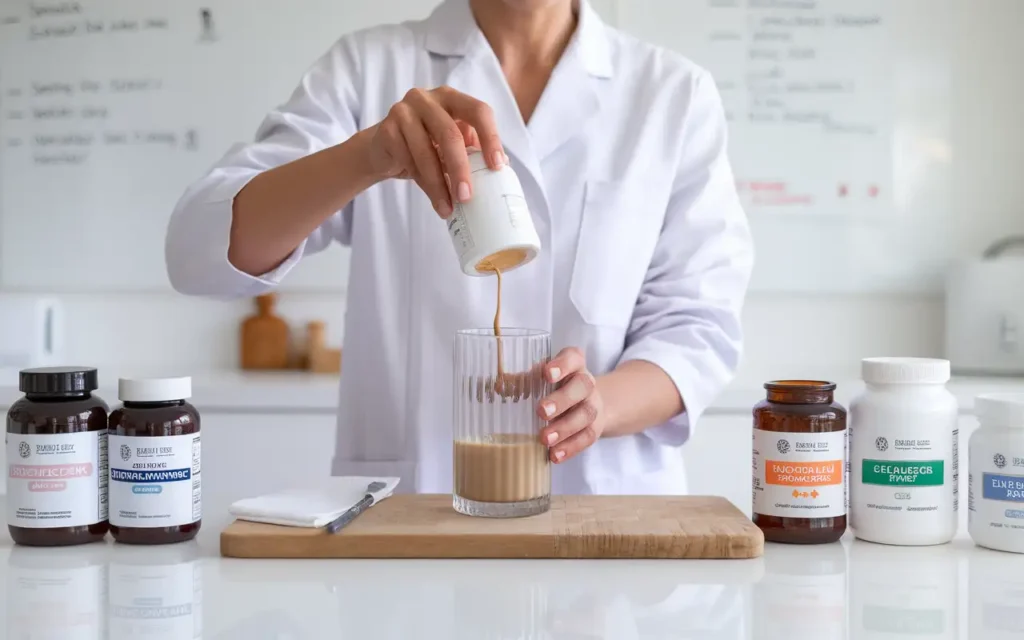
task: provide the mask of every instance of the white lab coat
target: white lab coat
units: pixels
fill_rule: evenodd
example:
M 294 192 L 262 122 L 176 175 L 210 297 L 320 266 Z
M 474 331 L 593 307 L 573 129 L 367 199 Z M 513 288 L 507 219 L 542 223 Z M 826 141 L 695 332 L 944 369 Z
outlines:
M 452 345 L 456 329 L 491 325 L 496 281 L 462 274 L 445 225 L 413 182 L 392 180 L 374 186 L 321 225 L 277 270 L 255 278 L 236 269 L 226 260 L 233 198 L 258 173 L 343 141 L 379 121 L 411 89 L 447 85 L 492 105 L 509 159 L 520 178 L 544 249 L 536 260 L 504 278 L 503 325 L 550 330 L 554 350 L 573 345 L 584 350 L 590 370 L 599 376 L 626 360 L 647 360 L 660 366 L 674 381 L 686 404 L 685 414 L 636 436 L 604 439 L 553 470 L 554 493 L 685 494 L 686 481 L 680 449 L 705 409 L 733 374 L 741 353 L 740 313 L 752 266 L 752 242 L 726 154 L 726 122 L 720 98 L 710 75 L 678 54 L 646 44 L 606 26 L 583 0 L 578 28 L 528 124 L 524 124 L 496 58 L 475 23 L 466 0 L 446 0 L 424 21 L 380 26 L 344 36 L 307 72 L 291 99 L 268 115 L 252 144 L 236 147 L 184 194 L 170 221 L 166 247 L 168 272 L 175 289 L 188 294 L 223 297 L 253 296 L 274 288 L 301 258 L 338 241 L 351 248 L 334 475 L 400 475 L 404 491 L 444 492 L 451 491 Z

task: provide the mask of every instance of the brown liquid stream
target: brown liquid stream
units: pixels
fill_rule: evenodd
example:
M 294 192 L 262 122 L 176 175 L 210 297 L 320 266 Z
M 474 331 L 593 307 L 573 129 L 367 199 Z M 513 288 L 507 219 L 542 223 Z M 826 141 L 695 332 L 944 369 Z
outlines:
M 504 396 L 505 394 L 505 376 L 503 362 L 503 346 L 501 336 L 500 318 L 501 308 L 502 274 L 500 267 L 492 267 L 497 279 L 497 288 L 496 309 L 493 324 L 494 333 L 496 338 L 497 346 L 497 373 L 495 383 L 495 388 L 496 392 Z
M 496 309 L 493 324 L 497 350 L 497 367 L 496 376 L 493 383 L 493 392 L 504 398 L 508 398 L 514 401 L 528 397 L 530 394 L 528 373 L 518 373 L 510 374 L 505 372 L 504 363 L 503 345 L 500 320 L 501 312 L 502 282 L 502 269 L 504 265 L 500 257 L 508 257 L 499 255 L 494 259 L 487 258 L 477 266 L 482 271 L 490 271 L 496 275 L 497 283 Z

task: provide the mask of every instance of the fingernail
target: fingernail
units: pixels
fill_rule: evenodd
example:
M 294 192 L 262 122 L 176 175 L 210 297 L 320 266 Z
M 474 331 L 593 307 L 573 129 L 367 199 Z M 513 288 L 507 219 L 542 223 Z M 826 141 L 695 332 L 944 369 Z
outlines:
M 545 403 L 542 405 L 542 409 L 546 417 L 550 418 L 555 412 L 555 407 L 553 403 Z
M 554 432 L 552 432 L 546 437 L 546 441 L 548 445 L 551 445 L 555 443 L 558 439 L 558 434 Z
M 556 452 L 555 453 L 555 457 L 556 461 L 561 461 L 565 456 L 565 452 L 560 450 Z
M 496 151 L 492 154 L 493 158 L 493 162 L 496 168 L 501 168 L 505 164 L 503 151 Z
M 471 199 L 471 192 L 469 184 L 465 182 L 459 182 L 457 189 L 457 197 L 460 202 L 465 202 Z
M 552 382 L 557 382 L 561 377 L 561 373 L 560 368 L 556 367 L 552 367 L 549 371 L 550 371 L 550 375 Z
M 452 213 L 452 209 L 448 202 L 443 200 L 438 200 L 435 204 L 435 210 L 443 217 L 448 217 Z
M 510 165 L 510 161 L 507 155 L 502 150 L 502 155 L 504 160 L 504 164 L 508 165 L 509 163 Z

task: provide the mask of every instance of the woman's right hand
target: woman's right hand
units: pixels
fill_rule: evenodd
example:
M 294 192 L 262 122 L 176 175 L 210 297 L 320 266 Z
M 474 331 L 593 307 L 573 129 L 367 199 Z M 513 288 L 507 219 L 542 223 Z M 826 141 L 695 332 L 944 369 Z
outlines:
M 414 180 L 430 199 L 436 212 L 444 219 L 452 213 L 454 201 L 463 202 L 472 198 L 472 193 L 467 148 L 472 146 L 480 148 L 489 167 L 496 170 L 507 162 L 497 130 L 493 110 L 485 103 L 448 87 L 443 86 L 432 90 L 413 89 L 391 108 L 386 118 L 376 125 L 370 144 L 370 163 L 375 172 L 386 177 Z

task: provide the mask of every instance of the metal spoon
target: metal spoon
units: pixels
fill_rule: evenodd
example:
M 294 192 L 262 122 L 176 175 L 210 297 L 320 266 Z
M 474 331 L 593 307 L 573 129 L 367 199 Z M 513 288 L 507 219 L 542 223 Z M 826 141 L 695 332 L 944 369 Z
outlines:
M 377 492 L 385 488 L 386 483 L 379 481 L 374 481 L 367 486 L 367 493 L 362 500 L 331 522 L 326 525 L 326 530 L 328 534 L 335 534 L 373 504 L 374 498 L 372 494 Z

